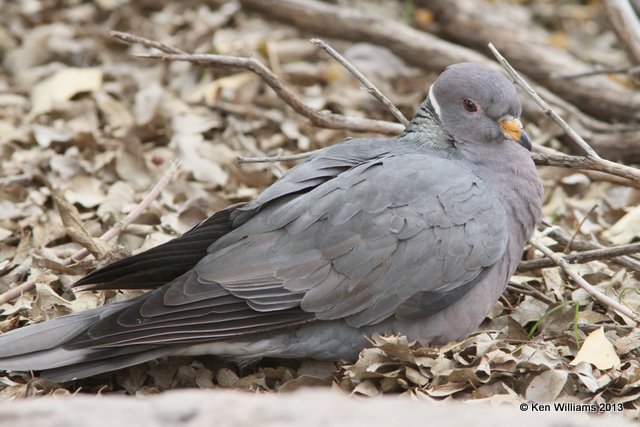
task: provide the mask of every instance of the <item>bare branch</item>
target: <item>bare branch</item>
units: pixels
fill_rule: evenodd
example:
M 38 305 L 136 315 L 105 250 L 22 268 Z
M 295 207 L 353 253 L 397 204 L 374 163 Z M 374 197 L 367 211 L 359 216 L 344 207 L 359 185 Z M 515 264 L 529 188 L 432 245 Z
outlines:
M 254 163 L 271 162 L 292 161 L 304 159 L 324 149 L 312 150 L 314 151 L 305 152 L 297 154 L 289 155 L 272 156 L 266 157 L 250 157 L 238 156 L 237 159 L 238 163 Z
M 143 212 L 168 184 L 180 167 L 180 163 L 176 161 L 169 168 L 158 181 L 143 200 L 125 217 L 119 221 L 110 229 L 101 236 L 100 239 L 107 242 L 112 240 L 139 216 Z M 9 302 L 34 288 L 36 283 L 32 280 L 29 280 L 1 294 L 0 295 L 0 305 Z M 83 259 L 89 255 L 89 251 L 85 247 L 62 262 L 62 265 L 67 266 Z
M 539 241 L 531 238 L 530 243 L 546 256 L 554 261 L 554 263 L 562 268 L 568 276 L 572 278 L 575 283 L 583 289 L 597 301 L 615 310 L 636 322 L 640 322 L 640 317 L 630 309 L 601 292 L 590 284 L 574 270 L 571 267 L 564 257 L 554 252 Z
M 571 251 L 571 247 L 576 238 L 580 232 L 582 227 L 587 220 L 589 216 L 598 206 L 597 204 L 594 204 L 589 211 L 585 214 L 583 219 L 575 229 L 568 242 L 567 242 L 563 251 L 566 255 L 567 254 Z
M 19 297 L 24 293 L 29 291 L 35 287 L 35 281 L 29 280 L 1 294 L 0 295 L 0 305 L 4 304 L 13 300 Z
M 549 117 L 559 125 L 567 134 L 573 140 L 591 157 L 595 159 L 601 159 L 600 157 L 578 133 L 569 126 L 567 122 L 551 109 L 550 107 L 537 93 L 514 69 L 495 47 L 492 43 L 489 43 L 489 48 L 498 61 L 504 68 L 514 81 L 517 84 L 525 91 L 544 112 Z
M 571 250 L 585 251 L 599 249 L 605 249 L 605 246 L 595 242 L 580 240 L 570 240 L 570 236 L 563 230 L 557 226 L 553 226 L 543 221 L 540 227 L 543 231 L 545 235 L 555 240 L 561 245 L 566 246 L 571 241 Z M 611 261 L 640 274 L 640 262 L 628 256 L 621 256 L 611 259 Z
M 161 192 L 168 184 L 181 166 L 180 161 L 174 161 L 166 172 L 162 176 L 141 202 L 127 215 L 101 236 L 100 239 L 108 242 L 117 236 L 130 224 L 147 209 L 152 202 L 158 197 Z M 76 262 L 81 260 L 86 257 L 89 253 L 86 249 L 83 249 L 69 258 Z
M 549 305 L 555 303 L 552 299 L 548 297 L 544 294 L 531 286 L 527 284 L 521 284 L 510 281 L 507 286 L 507 290 L 514 292 L 520 293 L 525 295 L 529 295 Z
M 367 77 L 363 74 L 332 47 L 322 40 L 317 38 L 314 38 L 310 40 L 313 44 L 322 48 L 335 59 L 363 84 L 368 93 L 369 93 L 381 102 L 392 114 L 400 123 L 406 126 L 410 122 L 389 99 L 383 94 L 369 81 Z
M 240 143 L 244 149 L 258 156 L 266 156 L 264 152 L 263 152 L 251 142 L 249 141 L 247 137 L 242 130 L 242 127 L 239 121 L 233 116 L 229 116 L 228 119 L 231 126 L 235 132 L 237 138 Z M 270 165 L 270 171 L 276 178 L 280 178 L 285 172 L 280 165 L 278 160 L 276 160 L 273 165 Z
M 273 89 L 280 98 L 297 112 L 311 121 L 314 125 L 325 128 L 338 129 L 346 129 L 358 132 L 372 132 L 386 134 L 398 134 L 404 130 L 404 125 L 376 120 L 346 117 L 326 111 L 319 111 L 305 104 L 300 98 L 287 88 L 277 76 L 267 67 L 254 57 L 236 57 L 224 55 L 206 54 L 192 54 L 183 52 L 158 42 L 125 33 L 111 33 L 119 40 L 129 43 L 136 43 L 161 50 L 167 53 L 159 54 L 140 54 L 134 55 L 140 58 L 155 59 L 166 61 L 182 61 L 224 68 L 241 69 L 251 71 L 258 75 L 265 83 Z
M 405 130 L 402 125 L 384 121 L 347 117 L 326 111 L 319 111 L 307 105 L 289 90 L 275 74 L 254 57 L 235 57 L 223 55 L 205 54 L 148 54 L 135 56 L 150 59 L 159 59 L 165 61 L 183 61 L 219 67 L 249 70 L 261 77 L 265 83 L 271 87 L 281 99 L 289 105 L 297 112 L 307 118 L 316 126 L 333 129 L 346 129 L 358 132 L 373 132 L 385 134 L 397 134 Z
M 626 66 L 624 67 L 612 67 L 598 68 L 590 70 L 580 72 L 566 73 L 555 73 L 551 75 L 551 78 L 556 79 L 574 79 L 587 77 L 604 74 L 625 74 L 632 75 L 640 73 L 640 66 Z
M 186 52 L 176 48 L 157 41 L 148 39 L 143 37 L 127 33 L 116 31 L 109 31 L 109 36 L 118 40 L 126 44 L 139 44 L 146 47 L 156 49 L 166 53 L 173 54 L 186 54 Z
M 640 252 L 640 243 L 634 243 L 630 244 L 597 249 L 587 250 L 582 252 L 565 255 L 564 258 L 567 262 L 576 264 L 585 263 L 597 260 L 606 260 L 620 256 L 634 254 Z M 552 259 L 545 258 L 519 262 L 518 271 L 521 272 L 557 266 Z
M 235 57 L 222 55 L 194 54 L 180 53 L 182 54 L 159 54 L 137 55 L 141 57 L 166 60 L 178 60 L 211 65 L 220 67 L 244 69 L 252 71 L 261 77 L 276 93 L 281 99 L 299 113 L 308 118 L 317 126 L 328 128 L 341 128 L 356 131 L 376 132 L 386 134 L 398 134 L 404 129 L 404 125 L 383 121 L 354 118 L 348 118 L 344 116 L 331 113 L 318 111 L 304 104 L 298 97 L 285 87 L 281 80 L 257 59 L 249 57 Z M 640 172 L 636 169 L 601 159 L 597 155 L 588 157 L 568 156 L 549 149 L 536 147 L 537 152 L 531 155 L 538 165 L 544 165 L 557 166 L 603 172 L 640 182 Z M 114 32 L 114 37 L 128 43 L 136 43 L 165 51 L 176 52 L 175 48 L 154 41 L 124 33 Z M 271 162 L 297 160 L 309 156 L 309 152 L 293 156 L 243 157 L 238 158 L 239 163 L 260 162 Z M 543 108 L 549 108 L 542 100 Z M 540 97 L 524 82 L 535 95 Z
M 640 170 L 620 164 L 603 159 L 597 159 L 592 157 L 576 156 L 567 155 L 545 147 L 534 146 L 536 152 L 531 153 L 533 160 L 539 165 L 554 166 L 575 169 L 580 169 L 604 172 L 617 176 L 640 182 Z

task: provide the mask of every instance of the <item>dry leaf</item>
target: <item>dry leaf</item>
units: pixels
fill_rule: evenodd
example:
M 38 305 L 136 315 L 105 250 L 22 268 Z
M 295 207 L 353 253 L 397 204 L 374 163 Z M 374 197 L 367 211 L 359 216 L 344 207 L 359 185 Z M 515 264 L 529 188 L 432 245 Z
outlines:
M 73 205 L 66 201 L 64 197 L 58 190 L 51 188 L 51 193 L 67 233 L 73 240 L 83 246 L 99 259 L 103 257 L 110 250 L 110 246 L 105 242 L 99 239 L 94 238 L 86 229 L 81 219 L 77 210 Z
M 33 88 L 31 96 L 32 100 L 32 106 L 29 116 L 33 117 L 53 110 L 57 104 L 67 101 L 79 93 L 97 91 L 102 86 L 102 71 L 98 68 L 67 68 L 58 71 L 48 78 L 39 83 Z
M 527 388 L 525 396 L 527 400 L 538 402 L 551 402 L 556 400 L 566 383 L 568 376 L 568 371 L 552 369 L 543 372 L 535 377 L 531 382 Z
M 599 369 L 604 370 L 614 367 L 620 364 L 620 360 L 612 343 L 606 337 L 602 327 L 589 334 L 576 356 L 570 365 L 575 366 L 582 362 L 591 363 Z
M 76 175 L 67 182 L 63 188 L 64 198 L 71 204 L 77 203 L 87 208 L 92 208 L 97 206 L 105 200 L 105 195 L 103 187 L 100 181 L 90 176 L 84 175 Z

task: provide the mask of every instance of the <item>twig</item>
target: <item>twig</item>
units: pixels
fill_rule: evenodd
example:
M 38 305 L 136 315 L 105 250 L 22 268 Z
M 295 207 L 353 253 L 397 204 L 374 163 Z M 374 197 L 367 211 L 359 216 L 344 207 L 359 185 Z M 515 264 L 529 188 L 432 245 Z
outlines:
M 1 294 L 0 295 L 0 305 L 4 304 L 11 301 L 16 298 L 20 297 L 24 293 L 29 291 L 35 287 L 35 280 L 29 280 Z
M 261 156 L 265 156 L 265 153 L 263 152 L 248 140 L 246 136 L 242 130 L 239 121 L 232 116 L 229 116 L 228 119 L 231 126 L 235 132 L 237 138 L 240 143 L 245 149 L 249 151 L 255 155 Z M 273 165 L 271 165 L 271 172 L 276 178 L 280 178 L 284 173 L 284 171 L 279 163 L 279 161 L 275 161 Z
M 142 201 L 125 217 L 119 221 L 110 229 L 99 238 L 106 242 L 110 241 L 118 235 L 144 211 L 166 186 L 180 167 L 180 163 L 176 160 L 163 175 Z M 0 305 L 9 302 L 34 288 L 35 284 L 35 280 L 29 280 L 9 290 L 0 295 Z M 89 255 L 89 251 L 85 247 L 61 262 L 62 265 L 67 266 L 81 260 Z
M 564 259 L 570 263 L 584 263 L 599 260 L 605 260 L 625 255 L 635 254 L 640 252 L 640 243 L 633 243 L 624 245 L 617 246 L 598 249 L 587 250 L 582 252 L 564 255 Z M 518 271 L 521 272 L 557 266 L 553 260 L 546 258 L 540 259 L 519 262 Z
M 566 274 L 572 278 L 575 283 L 583 289 L 597 301 L 617 311 L 636 322 L 640 322 L 640 317 L 629 308 L 614 300 L 595 288 L 576 272 L 571 267 L 564 257 L 554 252 L 539 241 L 531 238 L 530 243 L 546 256 L 551 259 L 564 270 Z
M 545 147 L 541 147 L 534 144 L 534 151 L 531 155 L 537 165 L 554 166 L 575 169 L 582 169 L 602 172 L 640 182 L 640 170 L 604 159 L 581 156 L 575 156 L 567 155 Z
M 623 336 L 628 334 L 634 330 L 633 326 L 610 324 L 601 323 L 599 324 L 593 324 L 579 323 L 577 328 L 584 332 L 589 333 L 601 328 L 603 328 L 605 332 L 612 331 L 617 332 L 619 336 Z
M 237 160 L 239 164 L 246 163 L 252 163 L 273 162 L 292 161 L 299 160 L 307 158 L 316 153 L 324 149 L 318 149 L 316 150 L 290 155 L 271 156 L 265 157 L 251 157 L 237 156 Z
M 495 47 L 492 43 L 488 43 L 489 48 L 498 61 L 504 68 L 514 81 L 517 84 L 525 91 L 544 112 L 544 113 L 559 125 L 567 134 L 575 142 L 587 153 L 589 157 L 600 160 L 600 157 L 579 134 L 572 129 L 565 120 L 552 110 L 549 106 L 537 93 L 514 69 Z
M 154 40 L 152 40 L 139 36 L 123 32 L 115 31 L 109 31 L 108 35 L 127 44 L 139 44 L 146 47 L 156 49 L 166 53 L 173 54 L 187 54 L 187 53 L 179 49 Z
M 146 196 L 129 214 L 119 221 L 111 228 L 100 237 L 100 239 L 108 242 L 117 236 L 131 223 L 146 210 L 153 200 L 155 200 L 161 192 L 168 184 L 181 166 L 180 161 L 174 161 Z M 84 248 L 69 258 L 76 262 L 81 260 L 86 257 L 90 253 Z
M 507 290 L 514 292 L 520 293 L 525 295 L 529 295 L 536 299 L 540 300 L 540 301 L 550 305 L 555 303 L 555 301 L 551 299 L 541 292 L 534 288 L 529 285 L 520 284 L 510 281 L 507 286 Z
M 571 248 L 573 242 L 579 234 L 582 227 L 588 218 L 591 213 L 596 209 L 598 205 L 594 204 L 591 209 L 587 212 L 582 220 L 578 225 L 571 236 L 570 240 L 567 243 L 563 251 L 566 255 L 570 252 Z
M 569 235 L 559 227 L 550 225 L 545 221 L 543 221 L 540 227 L 543 231 L 545 235 L 555 240 L 562 245 L 566 245 L 570 239 Z M 615 263 L 631 270 L 637 273 L 640 273 L 640 262 L 628 256 L 616 257 L 610 260 Z M 596 242 L 580 240 L 574 240 L 570 248 L 574 250 L 584 251 L 598 249 L 605 249 L 606 247 Z
M 399 122 L 406 126 L 410 122 L 395 105 L 370 82 L 367 77 L 363 74 L 345 58 L 332 47 L 322 40 L 317 38 L 314 38 L 310 40 L 313 44 L 322 48 L 342 65 L 346 69 L 363 84 L 368 93 L 369 93 L 381 102 L 392 114 Z
M 640 66 L 625 66 L 623 67 L 616 67 L 596 68 L 596 69 L 579 72 L 569 73 L 557 73 L 551 74 L 551 78 L 556 79 L 574 79 L 598 75 L 605 74 L 625 74 L 632 75 L 640 73 Z
M 273 72 L 254 57 L 236 57 L 224 55 L 204 54 L 193 54 L 185 53 L 176 49 L 154 41 L 124 33 L 117 33 L 113 36 L 119 40 L 129 43 L 136 43 L 155 48 L 168 53 L 160 54 L 135 54 L 136 57 L 148 59 L 157 59 L 165 61 L 182 61 L 224 68 L 241 69 L 251 71 L 258 75 L 267 85 L 271 87 L 282 100 L 297 112 L 311 121 L 314 125 L 325 128 L 338 129 L 346 129 L 358 132 L 373 132 L 385 134 L 398 134 L 404 130 L 404 126 L 400 124 L 377 120 L 348 117 L 326 111 L 319 111 L 305 104 L 299 97 L 289 90 Z
M 633 63 L 640 64 L 640 23 L 636 14 L 628 0 L 603 0 L 602 5 L 605 10 L 614 31 L 620 43 Z
M 384 121 L 368 119 L 348 117 L 326 111 L 319 111 L 307 105 L 289 90 L 285 86 L 275 74 L 255 58 L 249 57 L 235 57 L 223 55 L 205 54 L 136 54 L 138 58 L 153 59 L 159 59 L 165 61 L 183 61 L 226 68 L 243 69 L 251 71 L 261 77 L 266 84 L 270 86 L 283 101 L 289 105 L 297 112 L 307 118 L 316 126 L 333 129 L 346 129 L 359 132 L 374 132 L 386 134 L 398 134 L 404 129 L 402 125 Z

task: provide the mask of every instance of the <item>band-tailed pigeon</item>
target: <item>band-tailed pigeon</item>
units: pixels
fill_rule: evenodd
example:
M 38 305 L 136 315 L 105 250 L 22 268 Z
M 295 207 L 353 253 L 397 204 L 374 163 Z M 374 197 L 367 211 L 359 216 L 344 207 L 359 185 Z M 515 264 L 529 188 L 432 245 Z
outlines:
M 479 64 L 465 63 L 448 67 L 430 88 L 429 95 L 403 133 L 396 138 L 365 138 L 346 141 L 325 149 L 290 170 L 251 202 L 227 207 L 174 240 L 91 273 L 75 284 L 97 289 L 153 289 L 135 298 L 15 330 L 0 336 L 0 370 L 37 370 L 47 377 L 62 382 L 124 367 L 167 355 L 215 354 L 243 363 L 266 356 L 279 358 L 354 359 L 367 343 L 366 334 L 400 333 L 427 346 L 465 338 L 477 327 L 504 290 L 541 215 L 542 185 L 528 151 L 532 148 L 519 120 L 521 105 L 514 86 L 501 74 Z

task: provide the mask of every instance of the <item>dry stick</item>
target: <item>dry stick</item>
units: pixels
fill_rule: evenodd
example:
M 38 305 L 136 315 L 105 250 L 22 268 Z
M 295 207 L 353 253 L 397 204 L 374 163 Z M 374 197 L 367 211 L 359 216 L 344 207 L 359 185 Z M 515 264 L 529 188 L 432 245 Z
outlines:
M 550 305 L 556 302 L 548 297 L 546 295 L 529 285 L 521 284 L 509 281 L 507 285 L 507 290 L 514 292 L 520 293 L 525 295 L 529 295 L 549 305 Z
M 580 232 L 582 227 L 587 220 L 589 216 L 598 206 L 597 204 L 594 204 L 591 209 L 587 212 L 582 220 L 576 228 L 571 236 L 570 240 L 567 243 L 563 251 L 566 255 L 570 252 L 572 244 L 577 237 Z
M 156 49 L 166 53 L 173 54 L 188 54 L 186 52 L 174 47 L 165 44 L 157 41 L 134 35 L 127 33 L 116 31 L 111 31 L 107 34 L 111 37 L 121 41 L 127 44 L 139 44 L 146 47 Z
M 551 74 L 551 78 L 556 79 L 565 79 L 567 80 L 587 77 L 604 74 L 625 74 L 632 75 L 640 73 L 640 66 L 625 66 L 623 67 L 615 67 L 599 68 L 580 72 L 566 73 L 555 73 Z
M 100 239 L 108 242 L 117 236 L 145 210 L 167 185 L 178 170 L 180 166 L 180 162 L 175 160 L 148 194 L 127 216 L 119 221 L 110 229 L 101 236 Z M 29 280 L 1 294 L 0 295 L 0 305 L 9 302 L 34 288 L 35 284 L 35 280 Z M 86 257 L 90 252 L 84 248 L 63 261 L 62 264 L 66 266 L 81 260 Z
M 530 153 L 536 164 L 542 165 L 562 167 L 574 169 L 579 169 L 596 171 L 609 173 L 609 174 L 633 180 L 640 182 L 640 170 L 613 162 L 603 159 L 598 159 L 591 157 L 566 155 L 546 147 L 534 145 L 535 152 Z
M 256 155 L 261 156 L 265 156 L 265 153 L 261 151 L 258 147 L 252 144 L 248 141 L 246 136 L 242 130 L 239 121 L 232 116 L 229 116 L 228 119 L 231 126 L 235 132 L 237 138 L 240 143 L 244 149 Z M 285 172 L 279 162 L 274 162 L 271 168 L 271 172 L 276 178 L 280 178 Z
M 537 93 L 514 69 L 495 47 L 491 42 L 487 45 L 498 61 L 504 68 L 514 81 L 517 84 L 525 91 L 544 112 L 544 113 L 559 125 L 567 134 L 573 140 L 592 158 L 600 160 L 600 156 L 596 153 L 582 137 L 569 126 L 567 122 L 551 109 L 549 106 Z
M 539 241 L 535 239 L 530 239 L 531 244 L 546 256 L 554 261 L 559 266 L 573 279 L 573 281 L 595 299 L 601 303 L 621 313 L 636 322 L 640 322 L 640 317 L 630 309 L 601 292 L 594 287 L 575 271 L 571 267 L 564 257 L 554 252 Z
M 587 250 L 582 252 L 565 255 L 564 258 L 568 263 L 584 263 L 599 260 L 605 260 L 625 255 L 635 254 L 640 252 L 640 243 L 633 243 L 624 245 L 617 246 L 599 249 Z M 546 258 L 540 259 L 519 262 L 518 271 L 521 272 L 557 266 L 553 260 Z
M 250 157 L 238 156 L 237 159 L 238 163 L 252 163 L 273 162 L 292 161 L 304 159 L 325 149 L 324 148 L 301 153 L 290 155 L 283 155 L 260 157 Z
M 636 14 L 628 0 L 603 0 L 602 5 L 605 10 L 611 25 L 620 43 L 633 63 L 640 64 L 640 23 Z
M 100 239 L 108 242 L 117 236 L 130 224 L 148 208 L 152 201 L 156 199 L 164 188 L 165 188 L 180 168 L 182 164 L 178 161 L 174 161 L 166 172 L 162 176 L 141 202 L 124 218 L 116 223 L 113 227 L 103 234 Z M 82 249 L 71 257 L 71 260 L 78 261 L 86 257 L 89 253 L 86 249 Z
M 545 235 L 557 241 L 561 245 L 566 245 L 570 240 L 570 236 L 565 231 L 558 227 L 552 226 L 543 222 L 543 227 L 548 227 L 544 231 Z M 619 256 L 610 260 L 615 263 L 638 273 L 640 273 L 640 262 L 628 256 Z M 603 245 L 593 242 L 581 240 L 575 240 L 571 245 L 572 250 L 576 250 L 585 251 L 599 249 L 607 249 Z
M 332 47 L 321 39 L 315 38 L 310 40 L 313 44 L 322 48 L 362 83 L 367 92 L 373 96 L 383 104 L 399 122 L 406 126 L 409 122 L 409 121 L 392 102 L 373 85 L 370 80 Z
M 135 54 L 138 58 L 157 59 L 165 61 L 183 61 L 224 68 L 241 69 L 251 71 L 258 75 L 266 84 L 270 86 L 282 100 L 300 114 L 307 118 L 316 126 L 333 129 L 346 129 L 359 132 L 375 132 L 385 134 L 398 134 L 405 128 L 400 124 L 377 120 L 348 117 L 324 111 L 319 111 L 307 105 L 296 95 L 284 86 L 281 80 L 268 68 L 254 57 L 236 57 L 224 55 L 204 54 L 189 54 L 155 41 L 125 33 L 114 32 L 109 33 L 119 40 L 128 43 L 135 43 L 154 48 L 167 53 L 163 54 Z

